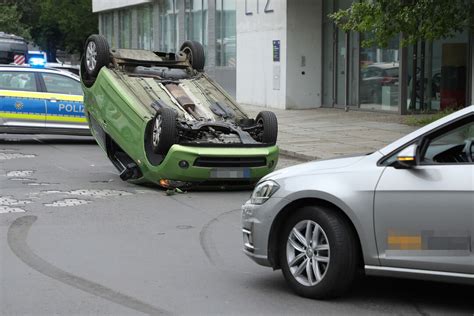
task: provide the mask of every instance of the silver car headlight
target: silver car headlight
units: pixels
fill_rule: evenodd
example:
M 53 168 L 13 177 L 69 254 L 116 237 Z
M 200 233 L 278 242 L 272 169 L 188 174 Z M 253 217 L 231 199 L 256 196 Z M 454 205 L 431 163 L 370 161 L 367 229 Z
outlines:
M 271 180 L 266 180 L 257 185 L 254 190 L 251 196 L 250 201 L 252 204 L 256 204 L 259 205 L 264 203 L 280 188 L 278 184 L 275 182 Z

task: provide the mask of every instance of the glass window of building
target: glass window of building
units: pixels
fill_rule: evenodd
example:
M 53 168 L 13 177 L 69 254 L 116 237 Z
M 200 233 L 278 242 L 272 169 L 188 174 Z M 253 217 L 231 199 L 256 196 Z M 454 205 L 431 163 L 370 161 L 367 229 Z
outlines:
M 185 0 L 185 39 L 190 40 L 197 41 L 203 44 L 205 51 L 207 48 L 207 41 L 208 25 L 207 21 L 208 7 L 208 0 Z
M 176 52 L 178 49 L 177 44 L 178 46 L 178 10 L 176 4 L 176 0 L 163 0 L 160 4 L 160 37 L 159 50 L 165 52 Z
M 382 49 L 375 47 L 366 48 L 360 47 L 359 67 L 360 71 L 359 84 L 359 99 L 360 107 L 368 109 L 394 111 L 398 111 L 399 99 L 399 38 L 397 37 L 390 42 L 387 48 Z M 360 34 L 361 41 L 367 38 L 367 34 Z
M 407 99 L 406 106 L 407 112 L 422 112 L 441 111 L 463 107 L 468 104 L 468 98 L 469 48 L 469 39 L 468 32 L 465 31 L 453 37 L 424 43 L 424 67 L 422 67 L 421 51 L 423 43 L 418 43 L 417 50 L 417 65 L 415 77 L 413 74 L 413 47 L 408 48 L 408 62 Z M 413 80 L 416 80 L 415 87 L 415 98 L 413 98 Z M 420 82 L 424 82 L 423 86 Z
M 120 10 L 119 13 L 119 28 L 120 32 L 119 37 L 119 47 L 122 48 L 131 48 L 131 11 L 129 10 Z
M 143 49 L 150 50 L 154 49 L 153 34 L 153 12 L 152 5 L 148 4 L 149 5 L 144 5 L 139 7 L 137 11 L 138 11 L 138 48 Z
M 112 12 L 108 12 L 110 13 L 105 13 L 100 16 L 102 16 L 101 21 L 102 19 L 102 32 L 111 46 L 112 47 L 116 47 L 115 37 L 114 30 L 114 13 Z
M 216 27 L 215 31 L 216 37 L 216 65 L 219 66 L 236 67 L 236 15 L 235 0 L 216 0 Z

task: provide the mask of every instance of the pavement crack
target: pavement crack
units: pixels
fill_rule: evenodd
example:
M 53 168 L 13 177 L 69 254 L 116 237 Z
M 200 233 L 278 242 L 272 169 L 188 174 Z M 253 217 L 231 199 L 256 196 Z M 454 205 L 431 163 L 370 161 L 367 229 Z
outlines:
M 150 315 L 165 315 L 170 314 L 169 312 L 151 305 L 142 301 L 81 277 L 75 275 L 65 271 L 49 263 L 34 253 L 27 243 L 27 239 L 30 228 L 38 217 L 29 215 L 17 218 L 9 227 L 7 235 L 7 241 L 10 248 L 17 257 L 28 266 L 42 274 L 68 285 L 85 292 L 102 298 L 125 307 Z

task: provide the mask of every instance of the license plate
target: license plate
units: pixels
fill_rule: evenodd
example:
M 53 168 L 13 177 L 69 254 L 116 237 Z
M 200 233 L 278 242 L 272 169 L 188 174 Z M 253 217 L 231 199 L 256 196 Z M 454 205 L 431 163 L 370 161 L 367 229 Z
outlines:
M 211 169 L 210 176 L 210 178 L 221 179 L 237 179 L 250 178 L 251 174 L 249 168 L 213 168 L 215 169 Z

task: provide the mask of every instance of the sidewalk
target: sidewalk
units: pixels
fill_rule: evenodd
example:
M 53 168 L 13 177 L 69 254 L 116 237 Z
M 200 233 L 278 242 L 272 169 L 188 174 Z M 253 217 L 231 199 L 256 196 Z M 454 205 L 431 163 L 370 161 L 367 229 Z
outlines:
M 415 130 L 417 128 L 403 124 L 403 117 L 397 114 L 356 111 L 346 112 L 342 109 L 324 108 L 305 110 L 283 110 L 247 105 L 241 105 L 251 117 L 255 117 L 259 111 L 268 110 L 275 112 L 279 125 L 278 144 L 280 148 L 280 154 L 304 160 L 312 160 L 329 158 L 337 156 L 358 153 L 368 153 L 381 148 L 393 141 Z

